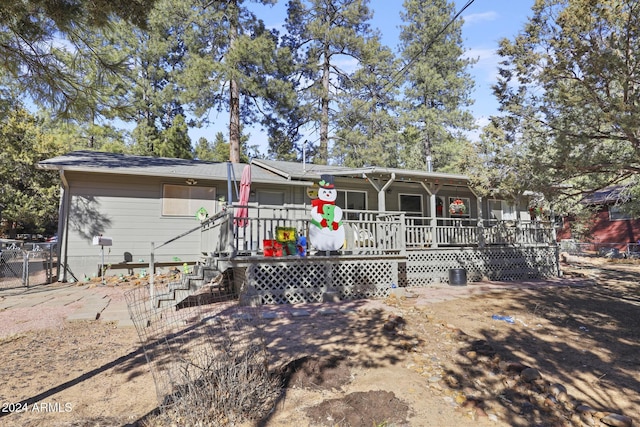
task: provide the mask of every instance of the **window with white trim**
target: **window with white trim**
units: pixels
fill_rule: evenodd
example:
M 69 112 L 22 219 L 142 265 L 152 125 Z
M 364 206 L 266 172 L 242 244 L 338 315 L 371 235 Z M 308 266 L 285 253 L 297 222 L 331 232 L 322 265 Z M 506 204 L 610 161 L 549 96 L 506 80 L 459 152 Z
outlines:
M 493 199 L 495 200 L 489 200 L 489 205 L 490 219 L 495 220 L 502 220 L 502 202 L 501 200 L 497 200 Z
M 366 198 L 367 194 L 365 191 L 351 191 L 339 190 L 337 193 L 336 204 L 343 209 L 356 210 L 367 210 L 367 202 Z
M 406 212 L 408 215 L 417 216 L 423 216 L 423 200 L 422 195 L 410 194 L 399 194 L 399 201 L 400 211 Z
M 501 221 L 512 221 L 516 220 L 517 216 L 516 209 L 513 203 L 503 200 L 498 199 L 489 200 L 489 210 L 491 219 Z
M 367 210 L 367 191 L 362 191 L 338 190 L 335 204 L 343 209 L 361 211 Z M 347 219 L 358 219 L 358 213 L 352 212 L 348 212 L 346 218 Z
M 162 191 L 162 216 L 195 216 L 200 207 L 206 209 L 209 215 L 215 214 L 216 206 L 216 187 L 193 186 L 170 184 L 163 184 Z

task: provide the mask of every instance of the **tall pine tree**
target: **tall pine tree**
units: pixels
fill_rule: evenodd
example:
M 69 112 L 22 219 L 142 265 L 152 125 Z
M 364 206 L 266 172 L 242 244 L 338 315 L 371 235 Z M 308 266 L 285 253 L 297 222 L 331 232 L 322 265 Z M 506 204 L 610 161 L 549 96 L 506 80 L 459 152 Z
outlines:
M 349 78 L 344 80 L 344 90 L 340 92 L 337 98 L 338 110 L 335 115 L 337 128 L 331 156 L 337 162 L 346 166 L 357 167 L 376 165 L 377 166 L 396 167 L 399 163 L 397 146 L 399 137 L 399 127 L 396 114 L 397 102 L 397 87 L 389 85 L 391 77 L 397 69 L 398 63 L 390 49 L 380 44 L 377 35 L 367 43 L 357 69 Z
M 414 168 L 424 168 L 430 160 L 434 169 L 447 172 L 459 172 L 458 165 L 467 143 L 464 133 L 474 128 L 474 120 L 467 108 L 472 104 L 471 93 L 473 82 L 467 70 L 475 61 L 465 58 L 461 34 L 462 21 L 455 18 L 454 4 L 444 0 L 425 2 L 418 0 L 405 0 L 400 37 L 402 56 L 405 63 L 396 80 L 403 87 L 403 101 L 401 111 L 405 149 L 410 155 L 406 156 L 407 161 L 404 166 Z
M 527 183 L 530 187 L 555 200 L 580 198 L 584 194 L 611 184 L 627 183 L 635 201 L 640 200 L 640 82 L 638 78 L 640 41 L 640 3 L 636 0 L 612 0 L 605 2 L 578 0 L 540 0 L 535 3 L 532 15 L 519 34 L 511 40 L 502 40 L 499 51 L 502 58 L 499 83 L 494 88 L 504 114 L 499 124 L 513 145 L 519 145 L 531 155 L 524 161 L 535 168 Z M 640 213 L 640 201 L 635 209 Z
M 91 98 L 100 97 L 103 90 L 109 91 L 112 80 L 99 78 L 124 71 L 123 63 L 109 55 L 104 55 L 105 50 L 89 48 L 95 42 L 87 38 L 93 29 L 106 28 L 118 18 L 140 27 L 145 27 L 147 15 L 156 0 L 106 0 L 84 1 L 32 0 L 3 0 L 0 4 L 0 56 L 2 60 L 0 73 L 10 76 L 32 100 L 41 105 L 50 107 L 58 113 L 73 115 L 74 109 L 81 105 L 92 104 Z M 94 73 L 91 84 L 87 84 L 86 76 L 78 67 L 79 62 L 92 62 L 98 72 Z
M 318 130 L 319 140 L 313 160 L 317 163 L 326 164 L 329 158 L 330 127 L 336 120 L 332 110 L 335 109 L 336 94 L 343 90 L 344 82 L 350 78 L 351 71 L 340 67 L 339 63 L 347 57 L 362 61 L 367 42 L 372 36 L 368 22 L 373 14 L 368 6 L 368 0 L 336 0 L 329 2 L 325 0 L 289 0 L 287 27 L 288 33 L 287 43 L 298 62 L 298 88 L 301 92 L 303 116 L 307 122 L 316 124 Z
M 213 109 L 229 111 L 229 161 L 241 162 L 241 129 L 243 124 L 254 124 L 262 121 L 264 116 L 273 108 L 273 98 L 290 92 L 290 85 L 277 77 L 281 58 L 277 48 L 277 34 L 266 29 L 263 22 L 256 17 L 242 0 L 196 0 L 176 11 L 171 17 L 180 19 L 186 50 L 184 67 L 181 71 L 180 82 L 186 90 L 181 96 L 190 106 L 193 113 L 198 117 L 205 117 Z M 273 4 L 276 0 L 255 0 L 262 4 Z

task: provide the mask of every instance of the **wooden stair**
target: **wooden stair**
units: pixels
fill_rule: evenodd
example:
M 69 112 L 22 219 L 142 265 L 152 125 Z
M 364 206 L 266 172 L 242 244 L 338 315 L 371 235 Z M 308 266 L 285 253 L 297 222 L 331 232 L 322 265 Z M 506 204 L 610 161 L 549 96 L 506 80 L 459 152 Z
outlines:
M 192 271 L 186 274 L 183 274 L 180 281 L 174 282 L 168 284 L 168 291 L 156 296 L 156 307 L 159 308 L 174 306 L 178 309 L 196 305 L 208 304 L 219 301 L 227 300 L 235 298 L 235 293 L 232 284 L 233 274 L 231 268 L 221 272 L 212 258 L 208 257 L 201 262 L 194 265 Z

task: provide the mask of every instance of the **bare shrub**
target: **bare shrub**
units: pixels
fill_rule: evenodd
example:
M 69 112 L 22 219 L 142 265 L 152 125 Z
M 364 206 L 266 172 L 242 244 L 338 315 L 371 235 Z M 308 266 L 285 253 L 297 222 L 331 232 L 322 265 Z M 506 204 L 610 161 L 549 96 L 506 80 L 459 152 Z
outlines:
M 269 373 L 267 349 L 261 344 L 248 344 L 239 349 L 230 341 L 215 353 L 199 352 L 179 361 L 183 384 L 177 387 L 176 391 L 165 399 L 165 404 L 156 420 L 162 425 L 222 425 L 233 424 L 253 419 L 260 419 L 270 411 L 281 390 L 280 380 Z

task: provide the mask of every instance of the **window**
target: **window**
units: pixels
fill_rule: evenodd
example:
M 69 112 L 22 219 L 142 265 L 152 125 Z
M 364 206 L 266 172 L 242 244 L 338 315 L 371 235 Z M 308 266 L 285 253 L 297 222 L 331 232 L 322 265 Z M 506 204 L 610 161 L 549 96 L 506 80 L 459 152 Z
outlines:
M 408 214 L 416 216 L 422 216 L 423 211 L 422 202 L 422 195 L 404 194 L 400 194 L 399 199 L 400 211 L 404 211 Z
M 200 208 L 205 208 L 210 216 L 215 212 L 216 201 L 215 200 L 216 189 L 213 187 L 191 186 L 183 185 L 163 184 L 162 216 L 194 216 Z
M 623 210 L 620 205 L 611 205 L 608 207 L 609 215 L 609 219 L 610 221 L 621 220 L 630 220 L 634 218 Z
M 257 192 L 257 201 L 260 205 L 279 206 L 284 205 L 284 193 L 280 192 L 266 191 L 261 190 Z
M 491 219 L 501 221 L 501 220 L 508 221 L 515 221 L 517 218 L 517 212 L 514 204 L 504 200 L 497 200 L 489 200 L 489 208 Z
M 344 191 L 340 190 L 337 192 L 336 205 L 344 209 L 351 210 L 362 211 L 367 210 L 367 193 L 364 191 Z M 358 219 L 358 213 L 352 212 L 347 212 L 346 219 Z
M 497 220 L 502 220 L 502 201 L 500 200 L 489 200 L 490 219 Z
M 564 217 L 560 215 L 554 217 L 554 227 L 559 230 L 562 230 L 564 227 Z
M 366 210 L 366 192 L 354 191 L 338 191 L 337 194 L 336 205 L 344 209 L 355 210 Z
M 515 208 L 514 204 L 510 203 L 506 201 L 502 201 L 503 219 L 504 220 L 511 221 L 515 221 L 517 218 L 516 208 Z

